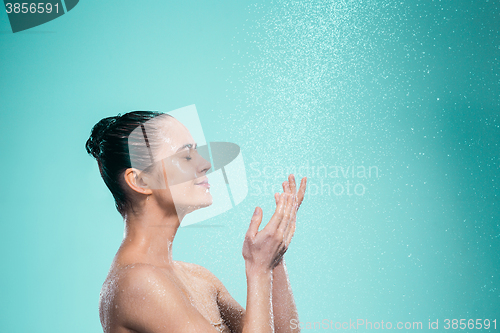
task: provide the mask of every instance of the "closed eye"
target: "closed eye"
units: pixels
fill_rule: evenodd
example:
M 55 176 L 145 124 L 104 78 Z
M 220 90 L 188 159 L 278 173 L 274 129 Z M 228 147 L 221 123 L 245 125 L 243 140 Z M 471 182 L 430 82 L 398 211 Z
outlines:
M 177 151 L 178 152 L 183 151 L 181 150 L 188 148 L 186 149 L 190 149 L 189 150 L 194 148 L 196 150 L 197 146 L 197 143 L 194 144 L 194 146 L 193 148 L 193 144 L 188 144 L 190 143 L 186 144 L 179 148 Z

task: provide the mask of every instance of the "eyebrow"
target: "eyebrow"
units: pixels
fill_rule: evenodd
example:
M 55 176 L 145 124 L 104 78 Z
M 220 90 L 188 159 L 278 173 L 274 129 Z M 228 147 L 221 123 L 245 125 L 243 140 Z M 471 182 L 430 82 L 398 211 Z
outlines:
M 193 144 L 185 144 L 185 145 L 181 147 L 176 151 L 179 152 L 184 149 L 186 148 L 191 149 L 193 146 Z M 197 147 L 197 143 L 195 143 L 194 148 L 195 150 Z

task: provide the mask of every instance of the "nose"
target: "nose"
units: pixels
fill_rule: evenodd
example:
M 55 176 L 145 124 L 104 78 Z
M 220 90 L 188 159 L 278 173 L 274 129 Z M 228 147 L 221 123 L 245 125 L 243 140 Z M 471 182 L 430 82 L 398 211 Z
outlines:
M 198 154 L 199 159 L 198 164 L 198 172 L 201 174 L 206 174 L 211 168 L 212 167 L 210 162 L 208 161 L 200 155 Z

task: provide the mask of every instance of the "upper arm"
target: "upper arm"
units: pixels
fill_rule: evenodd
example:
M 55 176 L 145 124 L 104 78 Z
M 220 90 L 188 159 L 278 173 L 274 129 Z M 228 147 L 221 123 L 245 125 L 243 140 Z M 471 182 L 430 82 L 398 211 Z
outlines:
M 246 312 L 244 308 L 233 298 L 225 287 L 222 283 L 216 276 L 206 269 L 202 268 L 207 276 L 215 286 L 217 290 L 217 301 L 222 318 L 225 322 L 232 332 L 242 332 L 243 326 L 243 320 Z
M 243 328 L 243 324 L 244 318 L 246 312 L 244 308 L 232 297 L 224 286 L 220 282 L 220 286 L 218 289 L 218 304 L 221 312 L 221 316 L 230 328 L 232 332 L 242 332 Z
M 117 318 L 114 327 L 124 327 L 139 332 L 157 333 L 176 332 L 180 333 L 199 332 L 218 332 L 191 304 L 188 298 L 169 278 L 166 274 L 153 266 L 145 265 L 136 265 L 136 267 L 128 270 L 126 275 L 119 281 L 116 287 L 117 292 L 114 301 L 113 318 Z

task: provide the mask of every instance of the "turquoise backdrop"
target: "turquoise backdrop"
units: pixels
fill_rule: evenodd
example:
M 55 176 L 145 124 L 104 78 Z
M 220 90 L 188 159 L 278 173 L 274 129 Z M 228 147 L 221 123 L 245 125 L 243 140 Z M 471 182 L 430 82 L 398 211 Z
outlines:
M 500 2 L 491 0 L 380 0 L 322 0 L 106 1 L 87 0 L 55 20 L 22 32 L 12 33 L 6 12 L 0 13 L 0 87 L 1 219 L 0 332 L 101 332 L 98 311 L 99 290 L 123 235 L 123 223 L 99 174 L 95 160 L 86 154 L 84 146 L 93 125 L 104 117 L 135 110 L 169 111 L 195 103 L 207 140 L 232 142 L 241 146 L 249 187 L 248 197 L 234 209 L 202 223 L 180 229 L 174 244 L 174 259 L 197 263 L 213 271 L 241 304 L 245 305 L 246 285 L 241 246 L 254 206 L 263 207 L 265 220 L 271 216 L 274 206 L 273 191 L 278 191 L 288 171 L 309 177 L 308 195 L 300 209 L 295 237 L 285 257 L 301 321 L 305 332 L 336 328 L 334 324 L 360 320 L 393 325 L 420 322 L 425 332 L 438 319 L 439 331 L 446 331 L 446 319 L 491 320 L 491 329 L 448 329 L 452 331 L 497 331 L 500 327 Z M 359 331 L 376 331 L 361 325 Z

